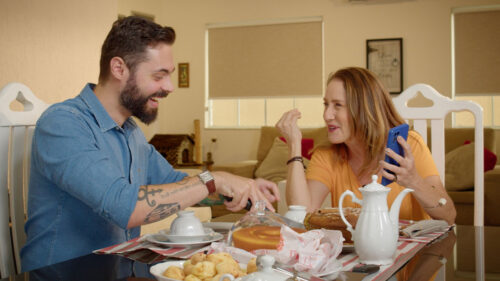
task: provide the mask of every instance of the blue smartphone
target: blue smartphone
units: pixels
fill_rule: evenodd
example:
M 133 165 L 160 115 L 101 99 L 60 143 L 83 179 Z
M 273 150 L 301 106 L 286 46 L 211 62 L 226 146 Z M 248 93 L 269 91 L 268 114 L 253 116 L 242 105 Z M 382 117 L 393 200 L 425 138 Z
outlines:
M 409 128 L 408 124 L 403 124 L 390 129 L 388 135 L 387 143 L 386 147 L 391 149 L 398 154 L 404 158 L 404 151 L 397 141 L 397 137 L 400 136 L 407 140 Z M 398 162 L 392 158 L 387 155 L 385 157 L 385 161 L 393 165 L 399 166 Z M 384 177 L 382 179 L 382 185 L 386 186 L 393 181 L 388 179 Z M 391 171 L 387 170 L 386 171 L 393 174 Z

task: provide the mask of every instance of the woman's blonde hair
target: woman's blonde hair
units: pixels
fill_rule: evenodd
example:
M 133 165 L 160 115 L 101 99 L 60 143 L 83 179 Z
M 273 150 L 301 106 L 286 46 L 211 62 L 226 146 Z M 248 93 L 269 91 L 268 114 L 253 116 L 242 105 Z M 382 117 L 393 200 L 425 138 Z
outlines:
M 357 67 L 347 67 L 339 70 L 329 76 L 327 85 L 334 79 L 342 81 L 346 92 L 346 105 L 350 114 L 351 128 L 351 134 L 360 140 L 364 145 L 364 149 L 368 153 L 360 170 L 359 175 L 369 172 L 374 172 L 369 170 L 376 161 L 378 162 L 382 152 L 385 147 L 389 129 L 404 123 L 404 121 L 395 108 L 392 102 L 390 95 L 381 82 L 372 72 L 366 69 Z M 345 144 L 334 144 L 333 146 L 343 161 L 347 161 L 348 157 L 347 152 L 347 148 Z

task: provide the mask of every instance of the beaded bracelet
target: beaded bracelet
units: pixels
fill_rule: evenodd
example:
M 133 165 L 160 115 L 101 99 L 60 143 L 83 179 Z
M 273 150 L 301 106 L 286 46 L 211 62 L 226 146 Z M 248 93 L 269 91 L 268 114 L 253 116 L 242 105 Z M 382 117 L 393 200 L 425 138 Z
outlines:
M 296 156 L 294 157 L 293 157 L 286 162 L 287 166 L 288 165 L 291 163 L 295 161 L 301 162 L 305 170 L 306 168 L 306 166 L 304 164 L 303 157 L 301 156 Z

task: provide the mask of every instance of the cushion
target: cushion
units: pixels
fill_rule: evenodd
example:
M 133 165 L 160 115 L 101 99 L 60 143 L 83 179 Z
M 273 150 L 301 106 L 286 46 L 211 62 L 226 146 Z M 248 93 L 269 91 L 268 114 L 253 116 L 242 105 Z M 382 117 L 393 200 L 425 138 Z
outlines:
M 301 155 L 309 160 L 311 159 L 312 154 L 312 150 L 314 146 L 314 139 L 310 138 L 303 138 L 301 141 Z M 285 143 L 286 143 L 286 139 L 284 137 L 280 137 L 280 141 L 281 140 Z
M 484 172 L 494 169 L 496 165 L 497 161 L 497 156 L 492 152 L 486 148 L 484 148 Z M 473 143 L 469 140 L 468 140 L 464 142 L 465 145 Z
M 260 165 L 255 172 L 255 176 L 269 180 L 277 183 L 278 182 L 287 178 L 287 174 L 288 168 L 286 163 L 289 159 L 289 155 L 288 148 L 287 144 L 278 138 L 277 136 L 274 140 L 270 150 Z M 309 161 L 305 158 L 303 163 L 307 166 Z
M 458 191 L 470 189 L 474 187 L 474 145 L 465 144 L 447 153 L 445 157 L 445 185 L 447 190 L 452 191 Z M 496 163 L 496 154 L 493 161 Z M 491 151 L 488 152 L 494 155 Z M 485 160 L 486 162 L 486 155 Z

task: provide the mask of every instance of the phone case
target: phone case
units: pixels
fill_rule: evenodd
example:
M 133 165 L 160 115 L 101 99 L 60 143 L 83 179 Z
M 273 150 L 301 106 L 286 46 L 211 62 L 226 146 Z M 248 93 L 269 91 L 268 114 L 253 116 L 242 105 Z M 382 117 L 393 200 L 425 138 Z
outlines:
M 404 153 L 403 149 L 399 144 L 397 141 L 397 137 L 402 136 L 407 141 L 409 127 L 408 124 L 402 124 L 389 130 L 388 138 L 386 147 L 391 149 L 398 154 L 404 157 Z M 396 161 L 392 158 L 386 155 L 385 157 L 385 161 L 393 165 L 399 166 L 398 162 Z M 384 177 L 382 179 L 382 185 L 386 186 L 391 183 L 393 181 L 388 179 Z M 393 173 L 387 170 L 385 170 L 391 173 Z

